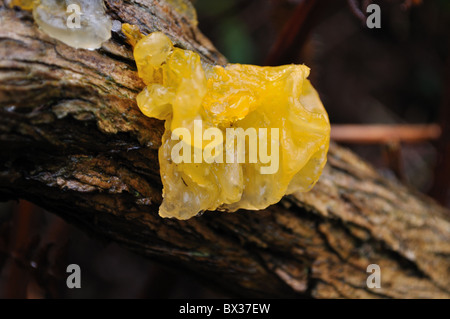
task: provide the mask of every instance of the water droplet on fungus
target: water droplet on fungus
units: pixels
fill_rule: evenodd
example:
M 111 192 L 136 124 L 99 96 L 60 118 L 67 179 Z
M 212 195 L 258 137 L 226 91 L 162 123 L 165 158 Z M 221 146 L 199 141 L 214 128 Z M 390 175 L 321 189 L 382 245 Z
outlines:
M 197 53 L 175 47 L 165 34 L 158 31 L 143 37 L 135 26 L 124 25 L 122 29 L 134 46 L 134 53 L 139 75 L 147 86 L 137 97 L 137 103 L 144 115 L 165 121 L 165 131 L 159 151 L 159 157 L 164 199 L 159 211 L 160 216 L 188 219 L 205 210 L 235 211 L 239 209 L 258 210 L 278 202 L 285 194 L 310 190 L 319 178 L 325 164 L 329 145 L 330 127 L 328 116 L 317 93 L 308 80 L 309 68 L 303 65 L 290 65 L 274 67 L 263 67 L 251 65 L 231 64 L 224 66 L 213 65 L 205 68 Z M 235 139 L 227 140 L 230 129 L 244 133 L 244 148 L 234 148 Z M 269 167 L 275 160 L 279 161 L 277 169 L 267 172 Z M 174 151 L 178 150 L 182 160 L 173 160 Z
M 118 20 L 113 20 L 112 25 L 112 31 L 115 32 L 120 32 L 122 29 L 122 23 Z

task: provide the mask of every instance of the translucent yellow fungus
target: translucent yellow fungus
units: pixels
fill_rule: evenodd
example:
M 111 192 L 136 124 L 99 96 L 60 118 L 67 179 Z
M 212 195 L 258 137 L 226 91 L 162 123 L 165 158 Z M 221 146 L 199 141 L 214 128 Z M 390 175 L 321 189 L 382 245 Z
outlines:
M 11 0 L 9 6 L 17 6 L 25 10 L 32 10 L 35 21 L 46 34 L 75 48 L 80 48 L 93 50 L 101 47 L 102 43 L 110 39 L 111 35 L 112 22 L 105 13 L 104 4 L 102 0 Z
M 165 129 L 159 154 L 159 158 L 164 198 L 159 212 L 162 217 L 190 218 L 205 210 L 234 211 L 238 209 L 258 210 L 278 202 L 283 195 L 298 191 L 309 191 L 317 181 L 325 164 L 329 143 L 330 126 L 327 114 L 317 93 L 308 80 L 309 68 L 303 65 L 290 65 L 275 67 L 263 67 L 250 65 L 230 64 L 224 66 L 203 64 L 197 53 L 175 47 L 169 38 L 161 32 L 155 32 L 143 37 L 134 26 L 124 25 L 123 31 L 134 45 L 134 53 L 139 75 L 147 86 L 137 97 L 137 103 L 141 111 L 147 116 L 165 120 Z
M 21 9 L 30 11 L 33 9 L 34 5 L 34 3 L 38 0 L 10 0 L 9 2 L 9 6 L 12 7 L 16 6 L 21 8 Z

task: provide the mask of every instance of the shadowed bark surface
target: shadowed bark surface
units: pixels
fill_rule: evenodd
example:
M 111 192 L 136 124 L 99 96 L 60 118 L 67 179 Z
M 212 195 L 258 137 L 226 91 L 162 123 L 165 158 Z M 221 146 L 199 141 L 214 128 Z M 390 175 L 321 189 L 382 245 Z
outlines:
M 157 213 L 162 198 L 157 153 L 163 131 L 163 122 L 143 116 L 135 103 L 135 96 L 144 87 L 137 75 L 130 47 L 119 32 L 98 51 L 76 50 L 50 38 L 37 28 L 30 13 L 9 8 L 0 0 L 0 199 L 24 198 L 44 207 L 100 238 L 118 242 L 136 252 L 174 267 L 182 267 L 239 296 L 257 297 L 370 298 L 450 297 L 450 220 L 448 211 L 423 195 L 378 175 L 375 170 L 348 151 L 336 145 L 331 145 L 328 162 L 320 181 L 311 192 L 287 196 L 278 204 L 259 212 L 241 211 L 233 214 L 209 212 L 187 221 L 161 219 Z M 144 33 L 161 29 L 179 46 L 199 52 L 206 61 L 224 64 L 226 60 L 195 27 L 163 1 L 110 1 L 105 1 L 109 13 L 113 19 L 138 25 Z M 366 285 L 368 264 L 378 264 L 381 268 L 382 289 L 369 289 Z

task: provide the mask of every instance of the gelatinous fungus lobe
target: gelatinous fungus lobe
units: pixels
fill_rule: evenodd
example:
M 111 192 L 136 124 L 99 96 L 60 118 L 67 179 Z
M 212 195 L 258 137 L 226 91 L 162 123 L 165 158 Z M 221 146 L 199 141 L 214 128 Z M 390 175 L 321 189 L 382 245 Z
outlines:
M 308 80 L 309 68 L 303 65 L 290 65 L 275 67 L 263 67 L 250 65 L 230 64 L 223 66 L 205 64 L 197 53 L 175 47 L 169 38 L 161 32 L 155 32 L 143 37 L 134 26 L 124 25 L 123 31 L 134 45 L 134 53 L 139 75 L 147 86 L 137 97 L 137 103 L 144 115 L 165 121 L 165 129 L 159 154 L 164 199 L 159 212 L 161 216 L 187 219 L 205 210 L 235 211 L 239 209 L 259 210 L 277 202 L 286 194 L 310 190 L 319 178 L 325 164 L 329 143 L 330 126 L 327 114 L 317 93 Z
M 103 0 L 10 0 L 9 6 L 17 6 L 25 10 L 32 10 L 35 21 L 44 32 L 50 36 L 72 47 L 92 50 L 100 48 L 102 43 L 110 39 L 111 35 L 112 22 L 106 14 Z

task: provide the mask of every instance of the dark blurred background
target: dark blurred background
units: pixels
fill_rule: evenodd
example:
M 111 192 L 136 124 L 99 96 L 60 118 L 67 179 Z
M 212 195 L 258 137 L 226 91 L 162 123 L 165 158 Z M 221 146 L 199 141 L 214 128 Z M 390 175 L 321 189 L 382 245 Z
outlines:
M 388 178 L 398 178 L 412 187 L 433 197 L 444 205 L 450 207 L 449 183 L 450 179 L 450 64 L 449 56 L 450 40 L 450 0 L 395 0 L 373 1 L 381 6 L 381 29 L 367 29 L 361 15 L 370 1 L 322 0 L 195 0 L 194 4 L 198 13 L 199 27 L 231 62 L 264 65 L 303 63 L 311 68 L 310 79 L 318 91 L 329 114 L 332 124 L 359 124 L 354 135 L 363 135 L 367 124 L 438 124 L 442 131 L 440 135 L 413 143 L 398 140 L 390 142 L 368 143 L 342 140 L 341 143 L 350 148 L 373 165 Z M 182 269 L 172 269 L 142 258 L 112 243 L 102 242 L 79 231 L 59 218 L 25 201 L 0 203 L 0 298 L 178 298 L 233 297 L 201 282 Z M 82 288 L 70 290 L 66 286 L 65 266 L 74 263 L 80 265 L 82 272 Z

